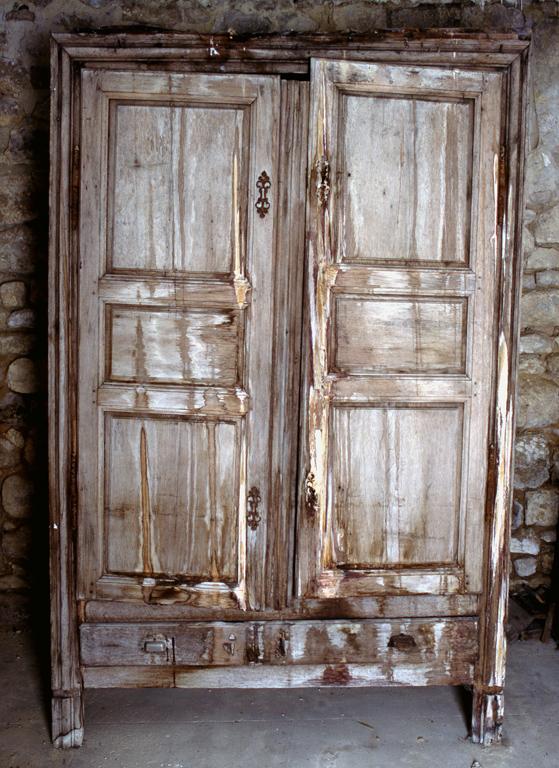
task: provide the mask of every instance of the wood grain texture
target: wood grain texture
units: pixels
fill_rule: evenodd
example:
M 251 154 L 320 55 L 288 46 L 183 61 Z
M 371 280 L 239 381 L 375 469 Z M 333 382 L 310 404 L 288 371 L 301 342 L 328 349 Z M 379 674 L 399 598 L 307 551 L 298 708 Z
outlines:
M 458 263 L 467 263 L 469 259 L 470 210 L 474 105 L 472 101 L 444 101 L 443 97 L 431 100 L 417 93 L 396 95 L 351 91 L 351 85 L 339 86 L 340 134 L 338 138 L 340 157 L 333 194 L 339 197 L 339 238 L 337 242 L 337 259 L 348 262 L 390 261 L 395 260 Z
M 49 231 L 49 270 L 48 279 L 49 301 L 48 332 L 49 402 L 48 438 L 49 444 L 49 528 L 51 603 L 51 735 L 54 746 L 64 748 L 78 746 L 82 743 L 84 726 L 82 688 L 77 631 L 78 621 L 75 605 L 76 587 L 75 576 L 76 558 L 74 538 L 76 492 L 75 483 L 75 405 L 74 394 L 75 338 L 71 330 L 75 328 L 74 301 L 75 292 L 74 229 L 71 213 L 74 209 L 75 199 L 73 192 L 75 162 L 72 149 L 75 145 L 73 116 L 75 111 L 74 86 L 70 57 L 54 43 L 51 47 L 51 89 Z
M 299 595 L 342 596 L 396 592 L 481 591 L 486 456 L 493 376 L 495 280 L 495 158 L 499 158 L 501 76 L 495 73 L 319 60 L 312 62 L 307 232 L 310 246 L 307 279 L 309 343 L 305 383 L 305 430 L 300 473 L 316 502 L 312 509 L 301 504 L 299 538 Z M 376 421 L 376 415 L 396 401 L 401 410 L 391 429 Z M 387 208 L 376 198 L 378 186 L 365 184 L 372 167 L 380 168 Z M 459 419 L 428 420 L 435 404 L 462 413 Z M 384 240 L 395 245 L 385 265 L 367 266 L 374 259 Z M 404 127 L 405 100 L 412 104 L 412 131 Z M 459 150 L 453 136 L 459 122 L 465 141 Z M 418 265 L 427 263 L 426 252 L 432 255 L 430 275 Z M 395 565 L 407 568 L 406 574 L 389 573 Z M 420 226 L 422 252 L 413 241 Z M 401 414 L 410 419 L 408 426 L 397 424 Z M 428 146 L 433 132 L 440 150 Z M 445 206 L 459 212 L 454 223 Z M 421 413 L 413 427 L 411 413 Z M 370 165 L 370 155 L 383 159 Z
M 296 482 L 299 436 L 300 365 L 302 336 L 301 330 L 305 253 L 305 222 L 304 218 L 308 129 L 308 82 L 283 81 L 281 88 L 280 154 L 278 201 L 279 206 L 276 255 L 277 260 L 274 273 L 276 318 L 274 329 L 273 353 L 274 369 L 273 396 L 272 465 L 281 469 L 274 472 L 269 507 L 279 510 L 274 526 L 268 528 L 268 572 L 266 576 L 266 610 L 283 608 L 293 602 L 293 565 L 295 542 L 294 538 L 297 486 Z
M 276 77 L 241 77 L 86 70 L 82 70 L 83 106 L 81 113 L 82 171 L 81 201 L 88 215 L 81 218 L 80 382 L 79 386 L 80 590 L 82 595 L 163 603 L 188 601 L 220 608 L 258 606 L 265 592 L 269 499 L 272 471 L 269 460 L 272 422 L 272 347 L 275 285 L 273 271 L 277 206 L 279 83 Z M 274 181 L 268 193 L 272 208 L 264 220 L 256 215 L 257 179 L 265 168 Z M 254 486 L 262 499 L 260 530 L 246 527 L 247 495 Z
M 81 659 L 84 667 L 129 666 L 221 667 L 250 665 L 280 667 L 288 666 L 369 664 L 378 666 L 385 678 L 410 685 L 422 685 L 431 674 L 437 675 L 446 665 L 450 683 L 455 683 L 459 670 L 472 669 L 477 654 L 478 628 L 476 619 L 447 619 L 439 621 L 409 620 L 346 622 L 327 621 L 265 622 L 243 623 L 123 625 L 83 624 L 80 630 Z M 407 666 L 406 679 L 401 674 L 400 665 Z M 159 642 L 155 653 L 152 643 Z
M 232 621 L 257 620 L 265 615 L 266 619 L 293 621 L 303 617 L 307 619 L 328 619 L 343 618 L 364 619 L 372 617 L 393 618 L 404 616 L 411 618 L 420 617 L 474 616 L 479 613 L 480 595 L 455 593 L 453 594 L 431 595 L 427 594 L 407 595 L 388 594 L 375 596 L 349 597 L 324 601 L 320 599 L 291 600 L 286 608 L 262 612 L 229 608 L 228 616 Z M 123 602 L 112 603 L 107 600 L 91 600 L 82 605 L 86 622 L 95 622 L 188 621 L 218 621 L 222 615 L 220 606 L 201 606 L 194 601 L 166 604 L 127 603 Z
M 107 313 L 107 366 L 106 379 L 112 381 L 139 382 L 154 382 L 189 384 L 213 384 L 225 387 L 233 387 L 240 383 L 242 319 L 236 310 L 226 310 L 212 311 L 208 309 L 160 310 L 117 305 L 111 305 Z
M 399 297 L 392 299 L 382 296 L 369 298 L 344 294 L 338 297 L 332 309 L 333 319 L 333 336 L 330 340 L 334 370 L 351 374 L 384 372 L 393 373 L 411 373 L 452 374 L 465 373 L 466 357 L 466 337 L 467 303 L 465 299 L 455 299 L 443 300 L 424 297 L 417 299 Z
M 331 567 L 356 569 L 457 562 L 460 511 L 462 411 L 461 407 L 445 408 L 431 407 L 420 408 L 332 408 L 332 440 L 333 546 Z
M 106 419 L 105 501 L 106 573 L 138 573 L 147 576 L 181 575 L 185 581 L 205 581 L 236 582 L 238 563 L 237 545 L 238 525 L 239 428 L 235 423 L 168 419 L 124 418 L 113 416 Z
M 480 633 L 480 656 L 477 667 L 472 720 L 472 741 L 486 744 L 501 741 L 504 704 L 503 695 L 507 644 L 505 631 L 508 605 L 510 514 L 512 501 L 516 379 L 518 352 L 518 320 L 521 290 L 523 185 L 526 142 L 527 79 L 528 57 L 527 51 L 510 66 L 506 76 L 506 100 L 503 105 L 503 121 L 506 125 L 506 155 L 501 158 L 503 164 L 500 179 L 501 204 L 496 223 L 497 227 L 496 254 L 500 263 L 498 331 L 495 353 L 497 359 L 496 372 L 495 413 L 492 427 L 491 450 L 488 459 L 490 471 L 487 493 L 488 534 L 485 543 L 485 574 Z
M 108 181 L 112 194 L 109 201 L 110 224 L 108 260 L 114 270 L 127 270 L 202 273 L 229 273 L 233 271 L 235 250 L 242 235 L 240 228 L 246 208 L 249 150 L 249 115 L 242 109 L 220 105 L 214 107 L 198 105 L 182 106 L 120 103 L 112 109 L 109 130 L 112 140 L 113 169 Z

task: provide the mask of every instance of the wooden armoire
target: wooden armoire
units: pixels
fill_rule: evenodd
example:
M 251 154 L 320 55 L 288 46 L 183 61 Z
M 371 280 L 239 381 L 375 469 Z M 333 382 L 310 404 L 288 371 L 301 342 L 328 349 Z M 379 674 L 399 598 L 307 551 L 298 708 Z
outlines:
M 512 35 L 436 31 L 359 36 L 215 37 L 185 34 L 62 34 L 52 44 L 50 303 L 50 471 L 53 698 L 53 740 L 58 747 L 77 746 L 83 741 L 83 687 L 245 687 L 467 685 L 473 690 L 472 738 L 485 743 L 499 739 L 502 726 L 509 519 L 519 281 L 527 41 Z

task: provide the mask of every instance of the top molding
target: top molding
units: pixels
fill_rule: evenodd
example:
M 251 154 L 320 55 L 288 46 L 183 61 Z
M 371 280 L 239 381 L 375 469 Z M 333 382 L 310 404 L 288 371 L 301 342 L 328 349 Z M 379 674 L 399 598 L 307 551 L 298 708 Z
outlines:
M 246 71 L 256 67 L 260 72 L 264 71 L 289 74 L 308 74 L 310 58 L 320 58 L 425 61 L 442 64 L 454 62 L 461 65 L 496 67 L 506 67 L 529 47 L 529 38 L 512 33 L 484 32 L 456 29 L 432 29 L 428 30 L 381 30 L 367 35 L 347 34 L 308 35 L 304 34 L 247 36 L 111 30 L 106 32 L 91 33 L 53 34 L 55 45 L 66 52 L 71 59 L 80 62 L 120 62 L 144 60 L 148 64 L 175 62 L 215 71 Z

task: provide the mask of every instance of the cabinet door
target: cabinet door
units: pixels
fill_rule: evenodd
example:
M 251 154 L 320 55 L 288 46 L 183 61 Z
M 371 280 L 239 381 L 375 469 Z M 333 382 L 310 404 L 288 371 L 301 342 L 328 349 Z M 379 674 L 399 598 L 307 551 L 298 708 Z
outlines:
M 498 221 L 502 79 L 500 74 L 428 67 L 312 61 L 308 212 L 308 294 L 305 434 L 302 454 L 298 544 L 298 594 L 329 599 L 379 595 L 479 593 L 482 589 L 485 493 L 495 349 L 494 325 L 500 252 Z
M 273 280 L 279 79 L 271 76 L 231 76 L 85 69 L 82 74 L 79 250 L 78 441 L 78 564 L 80 597 L 167 603 L 186 602 L 193 606 L 237 609 L 261 607 L 266 571 L 266 528 L 274 524 L 269 514 L 272 347 L 274 308 Z

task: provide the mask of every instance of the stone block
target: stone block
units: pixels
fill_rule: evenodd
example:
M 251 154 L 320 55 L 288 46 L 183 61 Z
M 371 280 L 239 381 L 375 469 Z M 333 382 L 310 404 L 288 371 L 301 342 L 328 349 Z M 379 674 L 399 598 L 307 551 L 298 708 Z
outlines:
M 36 229 L 27 223 L 0 230 L 0 272 L 11 274 L 17 273 L 26 274 L 34 272 L 41 257 L 41 253 L 46 251 L 46 227 L 44 233 L 44 243 L 42 248 Z
M 559 270 L 548 270 L 546 271 L 542 271 L 537 273 L 535 277 L 536 283 L 538 286 L 547 287 L 559 287 Z
M 5 308 L 12 309 L 19 309 L 25 305 L 26 299 L 26 286 L 24 282 L 20 281 L 9 281 L 0 285 L 0 301 Z
M 531 354 L 549 354 L 555 349 L 555 340 L 549 337 L 541 334 L 529 334 L 520 337 L 519 343 L 520 353 Z
M 1 498 L 4 509 L 11 517 L 18 518 L 25 518 L 31 515 L 34 489 L 30 479 L 20 474 L 14 474 L 7 477 L 2 484 Z
M 546 361 L 546 366 L 549 373 L 555 376 L 559 376 L 559 354 L 555 354 L 548 357 Z
M 517 427 L 526 429 L 552 425 L 559 421 L 559 388 L 554 382 L 537 376 L 523 374 L 519 375 L 519 386 L 517 418 Z
M 521 300 L 521 309 L 520 316 L 521 328 L 539 328 L 559 325 L 559 291 L 551 289 L 543 289 L 530 292 L 524 295 Z
M 521 435 L 516 441 L 515 452 L 514 485 L 519 489 L 530 488 L 536 488 L 548 481 L 549 477 L 549 465 L 550 461 L 548 444 L 543 436 L 539 434 Z
M 535 525 L 545 527 L 550 527 L 556 525 L 558 518 L 558 510 L 559 492 L 553 488 L 549 488 L 527 492 L 526 499 L 525 522 L 527 526 Z
M 32 352 L 35 346 L 35 337 L 26 333 L 13 333 L 11 334 L 0 334 L 0 356 L 11 355 L 26 355 Z
M 537 537 L 530 534 L 528 534 L 518 537 L 514 536 L 511 538 L 510 547 L 510 552 L 514 554 L 524 554 L 537 555 L 540 550 L 540 543 Z
M 16 466 L 20 461 L 21 449 L 3 436 L 0 439 L 0 468 L 4 469 Z
M 529 254 L 526 263 L 526 269 L 531 270 L 536 270 L 559 269 L 559 250 L 551 247 L 546 248 L 537 248 Z
M 27 308 L 25 309 L 15 310 L 10 315 L 8 319 L 8 328 L 13 329 L 30 329 L 35 327 L 35 312 L 31 309 Z
M 0 591 L 5 591 L 27 589 L 29 586 L 28 582 L 23 578 L 14 574 L 11 574 L 0 577 Z
M 536 557 L 522 557 L 514 560 L 514 568 L 519 577 L 528 577 L 536 573 L 537 567 L 537 561 Z
M 545 362 L 541 357 L 531 354 L 533 355 L 520 355 L 519 360 L 519 371 L 525 373 L 533 375 L 537 375 L 545 373 L 546 369 Z
M 513 502 L 512 511 L 512 515 L 511 526 L 512 530 L 516 530 L 523 524 L 524 520 L 524 509 L 522 505 L 516 498 Z
M 40 387 L 40 381 L 37 373 L 35 364 L 31 359 L 22 357 L 15 360 L 11 363 L 8 369 L 8 385 L 11 390 L 18 393 L 27 394 L 37 393 Z
M 559 205 L 555 205 L 554 207 L 544 212 L 536 218 L 534 228 L 534 235 L 536 242 L 540 245 L 554 245 L 559 244 Z
M 8 558 L 17 560 L 25 559 L 30 556 L 31 542 L 31 531 L 30 526 L 23 524 L 16 529 L 5 533 L 3 537 L 3 551 Z

